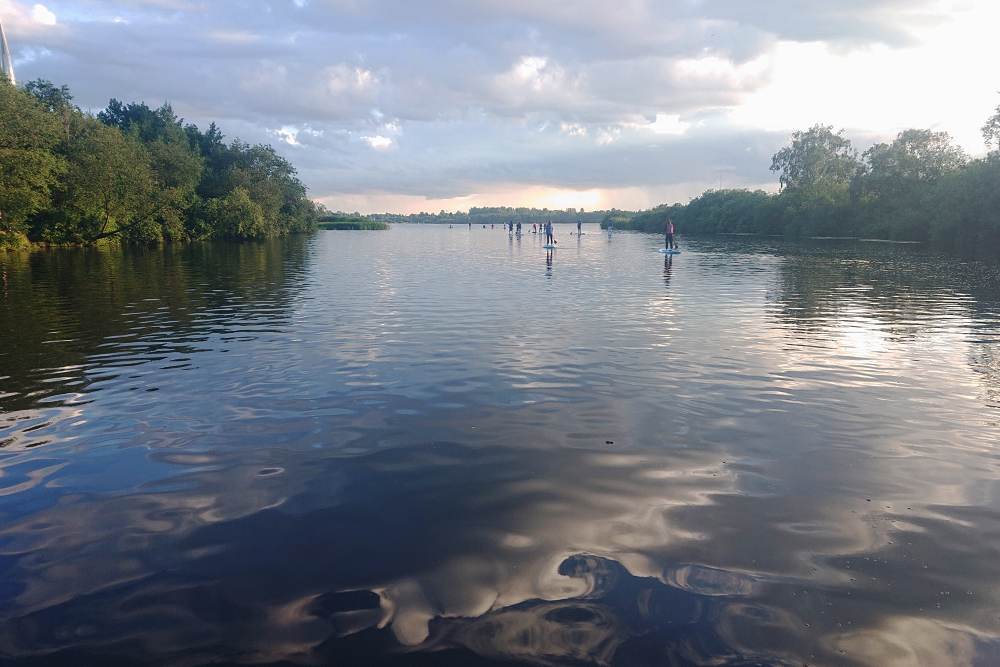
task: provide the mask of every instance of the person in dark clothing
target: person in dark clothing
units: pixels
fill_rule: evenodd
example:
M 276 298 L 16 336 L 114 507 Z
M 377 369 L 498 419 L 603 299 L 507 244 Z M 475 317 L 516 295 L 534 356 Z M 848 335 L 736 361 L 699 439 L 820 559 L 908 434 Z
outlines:
M 676 247 L 673 238 L 674 226 L 673 228 L 672 220 L 668 219 L 665 229 L 665 247 L 668 249 L 675 249 Z

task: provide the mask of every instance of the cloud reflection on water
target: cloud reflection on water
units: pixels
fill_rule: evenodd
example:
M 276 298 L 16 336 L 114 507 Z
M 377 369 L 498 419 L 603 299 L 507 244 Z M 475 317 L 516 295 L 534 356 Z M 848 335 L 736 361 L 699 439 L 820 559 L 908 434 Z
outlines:
M 969 290 L 962 275 L 928 274 L 906 255 L 856 258 L 800 246 L 747 253 L 740 244 L 691 240 L 672 267 L 666 303 L 662 269 L 654 238 L 627 235 L 563 250 L 550 285 L 530 240 L 501 254 L 451 252 L 461 241 L 446 230 L 392 230 L 404 236 L 320 236 L 308 249 L 310 261 L 231 279 L 263 299 L 267 280 L 288 286 L 281 299 L 262 301 L 274 318 L 265 336 L 225 296 L 164 320 L 153 310 L 131 320 L 121 340 L 88 335 L 74 363 L 39 365 L 65 372 L 143 358 L 150 344 L 201 335 L 187 368 L 110 371 L 84 393 L 88 404 L 24 402 L 17 447 L 1 452 L 7 498 L 0 535 L 0 651 L 8 658 L 124 656 L 135 662 L 227 660 L 406 664 L 408 656 L 537 664 L 748 664 L 900 665 L 945 656 L 953 665 L 982 663 L 998 651 L 1000 591 L 998 484 L 990 406 L 976 391 L 996 378 L 977 365 L 996 344 L 995 294 Z M 26 372 L 16 379 L 25 396 L 36 388 Z M 374 252 L 361 239 L 389 239 Z M 209 331 L 197 326 L 220 308 Z M 432 248 L 448 259 L 442 272 Z

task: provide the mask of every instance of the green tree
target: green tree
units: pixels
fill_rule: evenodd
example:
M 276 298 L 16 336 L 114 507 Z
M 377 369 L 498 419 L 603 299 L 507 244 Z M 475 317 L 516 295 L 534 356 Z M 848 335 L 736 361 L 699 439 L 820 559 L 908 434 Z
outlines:
M 29 217 L 49 206 L 53 187 L 65 169 L 64 162 L 53 151 L 59 140 L 59 125 L 35 98 L 0 78 L 0 231 L 22 233 L 26 232 Z
M 73 143 L 69 157 L 70 169 L 63 201 L 66 208 L 72 210 L 80 241 L 91 243 L 110 237 L 125 237 L 132 228 L 147 222 L 158 210 L 155 178 L 150 166 L 151 156 L 142 144 L 114 128 L 92 121 Z
M 71 139 L 75 131 L 79 129 L 81 119 L 83 115 L 79 108 L 72 104 L 73 97 L 65 84 L 57 88 L 52 82 L 39 78 L 24 85 L 24 91 L 36 99 L 41 106 L 49 115 L 53 122 L 57 123 L 62 130 L 60 140 L 63 144 L 56 150 L 61 154 L 65 152 L 65 143 Z
M 38 101 L 47 112 L 54 113 L 73 110 L 72 101 L 73 97 L 70 93 L 68 87 L 64 85 L 57 87 L 50 81 L 39 78 L 24 85 L 24 90 Z
M 138 241 L 156 241 L 164 239 L 180 239 L 185 237 L 185 222 L 188 208 L 192 205 L 196 187 L 200 180 L 203 169 L 202 158 L 191 151 L 187 143 L 157 140 L 145 145 L 149 158 L 149 164 L 154 187 L 152 198 L 147 203 L 148 215 L 143 218 L 144 222 L 131 229 L 123 238 Z
M 899 133 L 891 144 L 877 143 L 862 155 L 863 164 L 854 181 L 855 190 L 860 197 L 899 197 L 910 193 L 922 182 L 935 181 L 945 174 L 965 165 L 968 159 L 963 150 L 951 144 L 951 139 L 947 132 L 934 132 L 930 130 L 909 129 Z
M 260 238 L 271 236 L 273 230 L 266 220 L 265 215 L 259 204 L 252 199 L 248 191 L 243 186 L 237 186 L 223 198 L 215 198 L 210 200 L 206 206 L 206 216 L 215 222 L 215 227 L 219 236 L 234 238 Z
M 123 104 L 114 99 L 96 118 L 74 106 L 68 88 L 39 78 L 18 89 L 4 81 L 0 88 L 0 247 L 24 246 L 28 239 L 53 243 L 148 242 L 222 236 L 253 238 L 316 229 L 317 210 L 291 165 L 270 147 L 235 141 L 227 146 L 214 122 L 205 133 L 177 118 L 168 102 L 153 110 L 144 103 Z
M 798 130 L 791 135 L 791 143 L 773 156 L 771 170 L 780 173 L 780 190 L 797 207 L 822 207 L 848 203 L 850 182 L 859 166 L 857 151 L 852 148 L 850 140 L 843 137 L 843 130 L 834 134 L 832 127 L 818 124 L 804 132 Z

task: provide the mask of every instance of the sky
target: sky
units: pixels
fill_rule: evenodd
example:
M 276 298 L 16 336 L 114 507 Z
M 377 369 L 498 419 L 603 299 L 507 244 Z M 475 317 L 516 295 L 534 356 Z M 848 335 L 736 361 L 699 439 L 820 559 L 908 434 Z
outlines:
M 312 198 L 333 210 L 404 213 L 467 210 L 471 205 L 644 209 L 663 203 L 685 202 L 711 187 L 778 189 L 770 158 L 794 132 L 821 122 L 841 131 L 861 150 L 911 127 L 948 131 L 971 156 L 985 151 L 979 129 L 1000 103 L 999 1 L 995 0 L 547 0 L 212 0 L 47 0 L 44 5 L 0 0 L 0 13 L 19 82 L 42 78 L 68 85 L 79 106 L 97 112 L 112 98 L 157 106 L 168 100 L 177 114 L 204 129 L 214 120 L 228 138 L 271 144 L 296 167 Z

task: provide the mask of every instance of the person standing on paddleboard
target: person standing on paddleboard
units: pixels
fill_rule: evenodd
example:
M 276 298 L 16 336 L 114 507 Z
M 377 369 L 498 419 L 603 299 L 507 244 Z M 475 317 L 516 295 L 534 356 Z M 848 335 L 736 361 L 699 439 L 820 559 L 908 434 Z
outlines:
M 548 221 L 545 226 L 546 232 L 546 240 L 547 244 L 551 245 L 555 245 L 555 242 L 552 229 L 552 225 L 551 221 Z
M 669 218 L 665 228 L 665 246 L 668 250 L 671 249 L 676 249 L 676 246 L 674 242 L 673 237 L 674 228 L 671 220 Z
M 578 220 L 577 225 L 577 230 L 579 236 L 582 232 L 582 222 Z

